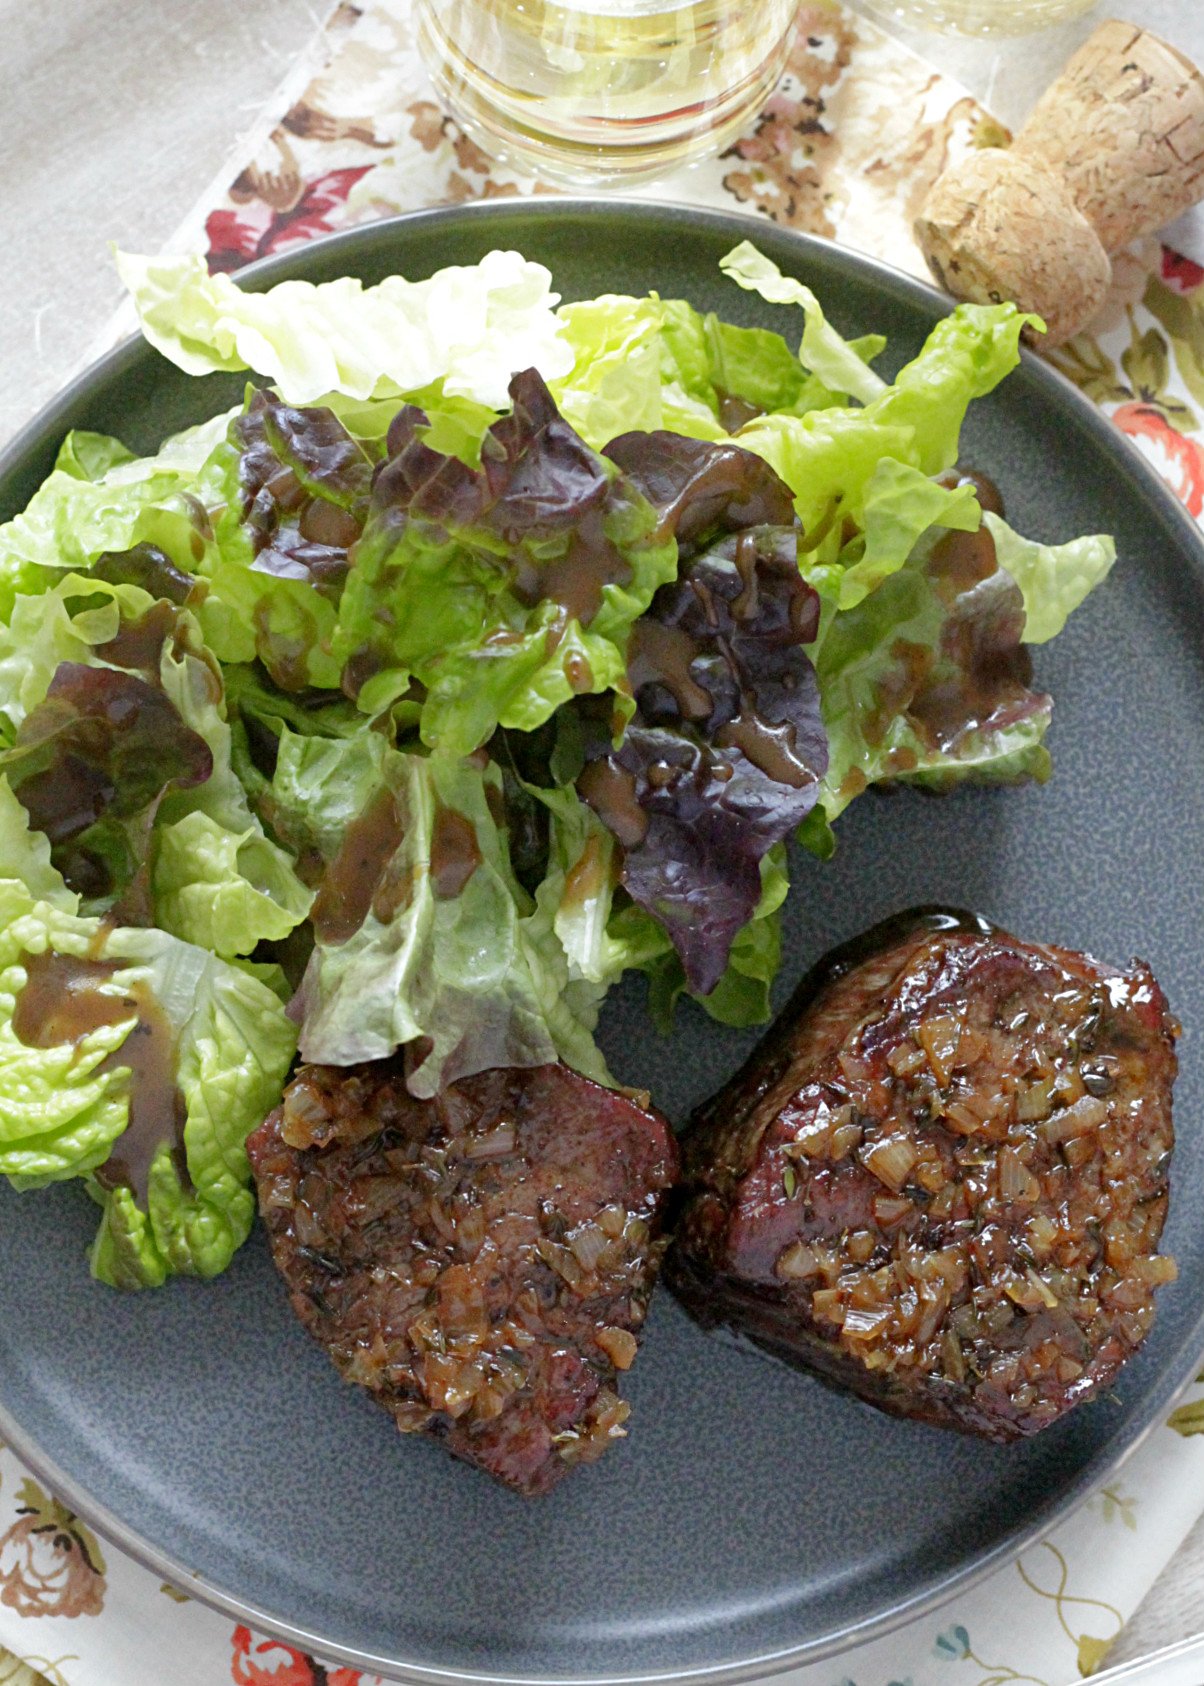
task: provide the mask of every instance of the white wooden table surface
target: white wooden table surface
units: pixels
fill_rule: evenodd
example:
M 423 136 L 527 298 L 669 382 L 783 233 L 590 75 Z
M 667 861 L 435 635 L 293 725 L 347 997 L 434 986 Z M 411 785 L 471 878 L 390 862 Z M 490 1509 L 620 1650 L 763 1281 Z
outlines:
M 169 238 L 229 159 L 239 135 L 252 126 L 274 87 L 321 22 L 323 0 L 0 0 L 0 443 L 33 415 L 79 364 L 120 299 L 108 255 L 109 241 L 137 251 L 153 251 Z M 912 45 L 960 78 L 1006 122 L 1019 122 L 1050 75 L 1101 16 L 1118 14 L 1156 30 L 1204 64 L 1204 0 L 1133 0 L 1127 7 L 1103 3 L 1087 19 L 1024 41 L 977 43 L 917 34 L 905 35 Z M 1153 1589 L 1108 1660 L 1118 1663 L 1204 1629 L 1204 1521 Z

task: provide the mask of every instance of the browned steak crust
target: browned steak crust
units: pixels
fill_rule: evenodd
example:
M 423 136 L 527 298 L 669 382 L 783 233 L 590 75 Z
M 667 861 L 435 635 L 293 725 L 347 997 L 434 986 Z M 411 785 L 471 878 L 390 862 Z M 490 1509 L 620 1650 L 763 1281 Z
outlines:
M 699 1113 L 683 1141 L 687 1202 L 665 1273 L 672 1288 L 704 1324 L 728 1323 L 768 1348 L 891 1411 L 1003 1441 L 1037 1432 L 1109 1383 L 1152 1325 L 1154 1286 L 1174 1277 L 1173 1262 L 1156 1256 L 1167 1205 L 1176 1026 L 1150 969 L 1139 961 L 1123 974 L 1078 953 L 1021 941 L 980 921 L 931 911 L 889 922 L 808 981 L 741 1073 Z
M 367 1387 L 406 1432 L 425 1430 L 453 1452 L 523 1494 L 546 1493 L 573 1465 L 594 1460 L 622 1433 L 629 1408 L 618 1396 L 618 1372 L 631 1366 L 664 1246 L 658 1238 L 662 1197 L 678 1171 L 676 1145 L 663 1118 L 561 1066 L 493 1070 L 455 1084 L 431 1102 L 409 1096 L 400 1061 L 348 1068 L 304 1067 L 248 1147 L 276 1263 L 288 1286 L 294 1311 L 349 1380 Z

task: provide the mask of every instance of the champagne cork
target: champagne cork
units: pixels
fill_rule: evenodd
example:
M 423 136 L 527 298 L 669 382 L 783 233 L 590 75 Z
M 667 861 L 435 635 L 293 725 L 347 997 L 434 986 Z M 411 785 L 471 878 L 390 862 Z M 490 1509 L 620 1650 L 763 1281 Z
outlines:
M 954 297 L 993 304 L 1010 299 L 1044 318 L 1049 341 L 1060 343 L 1100 310 L 1111 281 L 1111 262 L 1094 228 L 1076 206 L 1062 177 L 1044 164 L 1010 150 L 992 148 L 970 155 L 958 169 L 946 172 L 935 185 L 925 204 L 923 250 L 934 276 Z
M 1058 344 L 1084 327 L 1103 304 L 1111 278 L 1110 254 L 1164 225 L 1204 195 L 1204 76 L 1186 57 L 1144 29 L 1117 19 L 1100 25 L 1043 96 L 1009 149 L 983 149 L 946 171 L 933 186 L 915 225 L 917 239 L 936 278 L 956 297 L 987 303 L 1008 299 L 1046 319 L 1048 344 Z
M 1063 176 L 1078 207 L 1095 228 L 1109 254 L 1165 225 L 1204 195 L 1204 76 L 1184 55 L 1148 31 L 1117 19 L 1100 25 L 1037 104 L 1016 140 L 1016 149 L 1047 164 Z

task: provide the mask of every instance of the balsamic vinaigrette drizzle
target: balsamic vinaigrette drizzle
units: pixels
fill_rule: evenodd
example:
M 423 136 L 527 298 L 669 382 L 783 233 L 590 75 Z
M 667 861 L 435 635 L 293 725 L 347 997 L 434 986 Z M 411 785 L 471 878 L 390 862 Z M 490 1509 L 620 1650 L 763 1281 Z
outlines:
M 100 989 L 126 969 L 121 962 L 47 952 L 21 955 L 27 980 L 16 1001 L 13 1018 L 14 1035 L 27 1047 L 46 1048 L 79 1043 L 99 1029 L 137 1020 L 122 1043 L 96 1066 L 97 1073 L 123 1068 L 129 1070 L 128 1122 L 107 1160 L 93 1174 L 103 1188 L 129 1187 L 143 1206 L 147 1202 L 150 1168 L 163 1142 L 171 1143 L 173 1161 L 183 1187 L 190 1188 L 184 1143 L 185 1103 L 177 1084 L 174 1031 L 162 1008 L 142 981 L 134 981 L 117 993 Z
M 411 887 L 408 874 L 398 877 L 392 865 L 404 838 L 404 823 L 393 792 L 383 788 L 349 826 L 326 872 L 311 913 L 316 941 L 329 946 L 340 946 L 351 939 L 371 913 L 386 924 L 406 903 Z M 432 829 L 430 864 L 431 887 L 437 900 L 458 897 L 482 860 L 473 822 L 457 810 L 437 802 Z
M 339 848 L 324 875 L 311 915 L 316 941 L 336 947 L 348 941 L 360 929 L 371 910 L 389 864 L 402 842 L 403 826 L 394 794 L 386 788 L 378 793 L 359 816 L 348 825 Z
M 431 842 L 430 876 L 435 899 L 454 899 L 460 895 L 482 860 L 474 826 L 468 817 L 456 810 L 439 803 L 436 810 Z
M 586 764 L 577 781 L 578 792 L 624 848 L 635 848 L 645 839 L 650 823 L 649 814 L 638 801 L 634 774 L 613 764 L 609 757 L 602 756 Z

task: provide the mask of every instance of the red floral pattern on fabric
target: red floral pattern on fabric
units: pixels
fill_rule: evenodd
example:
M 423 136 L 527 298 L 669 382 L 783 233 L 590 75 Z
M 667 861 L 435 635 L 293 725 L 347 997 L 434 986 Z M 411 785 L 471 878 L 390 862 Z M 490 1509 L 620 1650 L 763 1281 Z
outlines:
M 1194 291 L 1204 283 L 1204 267 L 1164 245 L 1161 257 L 1161 278 L 1177 292 L 1186 293 Z
M 1204 451 L 1199 444 L 1174 428 L 1155 406 L 1135 402 L 1122 405 L 1112 414 L 1112 420 L 1136 445 L 1142 454 L 1195 518 L 1204 516 Z
M 344 1667 L 329 1667 L 277 1640 L 257 1638 L 247 1627 L 240 1625 L 234 1629 L 232 1637 L 233 1652 L 231 1678 L 235 1686 L 373 1686 L 373 1682 L 357 1670 Z
M 206 220 L 207 251 L 206 258 L 210 272 L 231 272 L 254 260 L 334 230 L 340 221 L 335 212 L 344 204 L 355 183 L 371 170 L 371 165 L 332 170 L 305 184 L 295 204 L 286 209 L 275 210 L 262 199 L 254 199 L 234 210 L 217 208 Z

